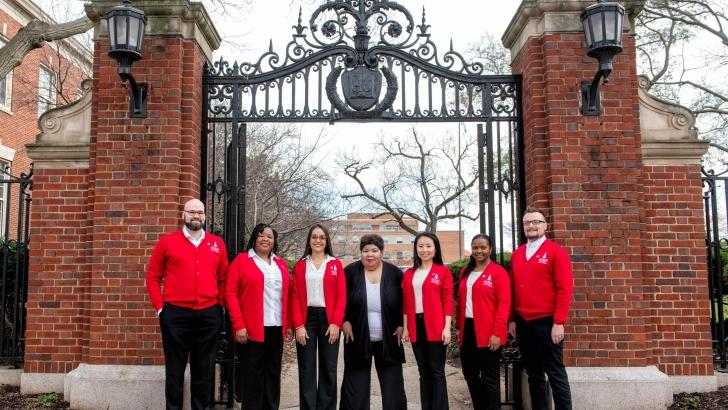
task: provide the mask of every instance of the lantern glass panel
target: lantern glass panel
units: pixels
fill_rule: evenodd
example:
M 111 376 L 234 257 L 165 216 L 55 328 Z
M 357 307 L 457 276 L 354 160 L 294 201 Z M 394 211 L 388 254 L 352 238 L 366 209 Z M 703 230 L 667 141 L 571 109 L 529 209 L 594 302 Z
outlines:
M 617 28 L 616 39 L 617 43 L 621 45 L 622 41 L 623 23 L 623 15 L 618 14 L 614 14 L 618 17 L 616 18 L 617 24 Z
M 115 23 L 116 17 L 114 16 L 110 16 L 107 21 L 108 31 L 109 31 L 110 43 L 110 48 L 115 50 L 116 46 L 116 36 Z
M 114 18 L 116 30 L 116 48 L 122 48 L 127 49 L 129 43 L 127 37 L 127 16 L 117 16 Z
M 585 33 L 586 39 L 587 48 L 590 47 L 593 42 L 593 40 L 591 34 L 591 29 L 588 18 L 587 18 L 582 21 L 584 33 Z
M 616 41 L 616 24 L 615 22 L 617 13 L 615 9 L 604 9 L 605 22 L 605 26 L 606 34 L 604 40 L 609 41 Z
M 139 35 L 139 29 L 140 21 L 138 18 L 130 17 L 129 20 L 129 48 L 132 49 L 139 50 L 139 44 L 140 40 Z
M 595 44 L 604 41 L 604 30 L 602 18 L 602 13 L 596 13 L 589 16 L 589 20 L 590 20 L 593 31 L 594 38 L 592 44 Z

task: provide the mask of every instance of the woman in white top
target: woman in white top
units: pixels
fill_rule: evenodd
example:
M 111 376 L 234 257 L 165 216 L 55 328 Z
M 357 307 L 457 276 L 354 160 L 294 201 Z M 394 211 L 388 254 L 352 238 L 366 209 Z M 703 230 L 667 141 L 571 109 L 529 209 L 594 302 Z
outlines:
M 304 410 L 335 410 L 337 398 L 337 369 L 339 345 L 339 335 L 342 324 L 346 302 L 346 283 L 343 265 L 340 260 L 334 257 L 328 231 L 323 225 L 318 224 L 309 229 L 304 254 L 294 267 L 294 272 L 291 295 L 291 313 L 296 339 L 297 356 L 299 369 L 299 390 L 300 408 Z M 317 385 L 317 368 L 316 363 L 317 351 L 319 376 Z

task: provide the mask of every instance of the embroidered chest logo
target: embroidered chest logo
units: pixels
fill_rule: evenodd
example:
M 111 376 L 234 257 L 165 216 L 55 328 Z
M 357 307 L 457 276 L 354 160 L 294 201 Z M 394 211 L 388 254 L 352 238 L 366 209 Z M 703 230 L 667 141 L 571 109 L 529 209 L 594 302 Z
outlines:
M 332 276 L 337 276 L 337 267 L 335 266 L 333 266 L 331 272 L 332 272 Z
M 219 254 L 220 253 L 220 249 L 217 245 L 217 243 L 212 243 L 212 245 L 211 246 L 208 242 L 208 246 L 210 246 L 210 251 L 214 252 Z
M 440 279 L 438 273 L 435 273 L 432 278 L 431 281 L 433 284 L 439 285 L 440 283 Z
M 538 257 L 537 262 L 537 263 L 546 265 L 547 264 L 549 263 L 547 254 L 545 253 L 540 257 Z
M 491 288 L 493 287 L 493 283 L 491 275 L 487 275 L 489 276 L 482 282 L 484 286 L 491 287 Z

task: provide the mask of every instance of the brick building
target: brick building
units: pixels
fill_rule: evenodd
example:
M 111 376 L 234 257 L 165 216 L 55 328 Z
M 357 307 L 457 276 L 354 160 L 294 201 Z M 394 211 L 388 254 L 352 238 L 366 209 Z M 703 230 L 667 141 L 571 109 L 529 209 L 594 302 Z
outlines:
M 0 80 L 0 167 L 5 169 L 9 168 L 12 175 L 18 176 L 29 171 L 31 162 L 26 153 L 25 145 L 34 141 L 39 131 L 38 125 L 42 114 L 56 106 L 65 105 L 78 99 L 83 92 L 81 84 L 83 80 L 91 76 L 92 51 L 90 47 L 73 38 L 49 43 L 27 54 L 20 65 L 4 78 Z M 55 22 L 51 16 L 30 0 L 0 0 L 0 47 L 4 46 L 18 31 L 30 21 L 35 19 L 50 23 Z M 10 216 L 9 232 L 11 239 L 15 233 L 13 229 L 17 215 L 17 192 L 8 192 L 7 184 L 0 184 L 0 237 L 5 233 L 6 210 Z M 10 195 L 10 209 L 6 208 L 8 195 Z M 1 179 L 8 179 L 4 175 Z
M 390 215 L 373 213 L 350 213 L 345 218 L 334 221 L 331 225 L 331 232 L 333 249 L 337 257 L 341 258 L 344 265 L 360 259 L 359 242 L 362 235 L 374 233 L 380 235 L 384 240 L 385 245 L 384 254 L 384 259 L 400 267 L 408 267 L 412 265 L 413 244 L 415 236 L 401 227 Z M 458 231 L 438 231 L 437 235 L 440 240 L 444 263 L 449 263 L 461 258 Z M 406 225 L 414 230 L 419 232 L 417 220 L 406 216 L 404 220 Z

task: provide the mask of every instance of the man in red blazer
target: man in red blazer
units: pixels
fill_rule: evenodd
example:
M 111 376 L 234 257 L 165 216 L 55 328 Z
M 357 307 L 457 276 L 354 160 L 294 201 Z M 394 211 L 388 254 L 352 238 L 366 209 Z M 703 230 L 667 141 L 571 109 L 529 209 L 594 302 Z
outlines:
M 573 287 L 573 275 L 569 255 L 561 246 L 546 238 L 545 234 L 547 227 L 546 219 L 542 211 L 528 207 L 525 212 L 523 218 L 524 231 L 528 241 L 513 253 L 511 263 L 511 276 L 514 310 L 508 331 L 518 340 L 528 377 L 532 409 L 549 409 L 549 403 L 545 375 L 547 373 L 553 396 L 556 410 L 571 409 L 571 396 L 568 378 L 563 362 L 563 349 L 564 329 L 571 303 Z
M 228 265 L 226 247 L 221 238 L 204 231 L 205 213 L 203 203 L 195 198 L 184 204 L 182 215 L 184 225 L 182 229 L 163 236 L 154 248 L 146 273 L 146 284 L 149 297 L 160 321 L 165 360 L 165 394 L 167 410 L 182 409 L 184 372 L 189 357 L 191 378 L 191 409 L 196 410 L 208 409 L 211 402 L 210 394 L 216 345 L 223 321 L 224 288 Z

